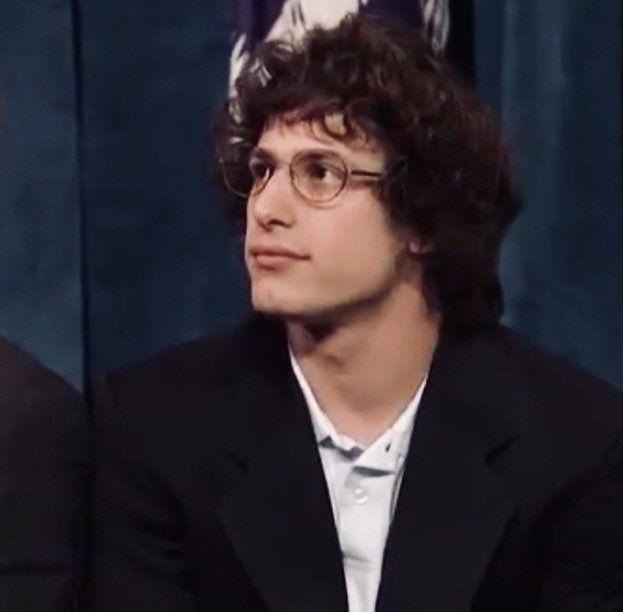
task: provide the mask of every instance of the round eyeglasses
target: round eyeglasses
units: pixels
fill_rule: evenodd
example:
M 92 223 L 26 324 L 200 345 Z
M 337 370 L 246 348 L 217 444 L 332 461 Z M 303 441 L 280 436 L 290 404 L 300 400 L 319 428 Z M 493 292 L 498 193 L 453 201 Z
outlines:
M 366 181 L 377 182 L 385 177 L 385 173 L 368 171 L 360 169 L 349 169 L 346 163 L 338 153 L 325 150 L 306 150 L 298 152 L 290 162 L 278 159 L 266 152 L 256 149 L 251 152 L 246 163 L 220 160 L 225 184 L 230 191 L 245 198 L 259 194 L 267 184 L 280 166 L 288 166 L 291 183 L 297 192 L 308 201 L 320 205 L 329 205 L 344 189 L 352 177 Z

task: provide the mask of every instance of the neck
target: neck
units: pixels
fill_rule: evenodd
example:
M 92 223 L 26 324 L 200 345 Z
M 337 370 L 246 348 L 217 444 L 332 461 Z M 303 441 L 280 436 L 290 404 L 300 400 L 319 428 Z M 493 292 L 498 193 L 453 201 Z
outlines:
M 320 406 L 340 432 L 345 433 L 361 443 L 368 444 L 394 422 L 418 389 L 428 371 L 439 334 L 440 317 L 427 312 L 422 296 L 409 286 L 405 285 L 400 287 L 382 303 L 351 316 L 320 325 L 297 321 L 286 323 L 290 346 Z

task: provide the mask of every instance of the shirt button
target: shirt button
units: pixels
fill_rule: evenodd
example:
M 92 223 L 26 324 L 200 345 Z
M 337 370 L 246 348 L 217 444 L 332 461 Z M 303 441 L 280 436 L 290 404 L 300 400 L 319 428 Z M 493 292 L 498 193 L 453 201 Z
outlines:
M 365 503 L 368 498 L 368 494 L 367 490 L 361 487 L 359 487 L 354 490 L 353 495 L 355 503 L 360 505 Z

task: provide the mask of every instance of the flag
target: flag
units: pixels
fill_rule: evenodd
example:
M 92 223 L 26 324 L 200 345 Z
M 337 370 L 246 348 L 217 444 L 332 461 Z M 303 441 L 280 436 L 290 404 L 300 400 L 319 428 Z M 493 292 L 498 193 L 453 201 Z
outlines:
M 435 52 L 443 53 L 448 37 L 450 20 L 449 11 L 449 0 L 232 0 L 234 13 L 234 41 L 231 55 L 229 87 L 232 93 L 234 83 L 244 64 L 250 51 L 258 41 L 276 38 L 297 41 L 312 27 L 319 26 L 330 28 L 336 26 L 347 13 L 356 12 L 391 16 L 423 27 Z

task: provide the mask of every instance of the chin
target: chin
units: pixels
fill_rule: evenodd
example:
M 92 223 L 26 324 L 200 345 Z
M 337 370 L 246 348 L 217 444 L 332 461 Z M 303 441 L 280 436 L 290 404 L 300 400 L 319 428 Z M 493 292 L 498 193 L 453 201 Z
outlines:
M 252 303 L 253 310 L 266 316 L 284 318 L 290 319 L 304 317 L 305 315 L 304 309 L 298 308 L 294 306 L 283 303 L 268 302 L 257 300 L 253 300 Z
M 314 324 L 336 324 L 346 321 L 362 310 L 370 307 L 372 300 L 366 295 L 342 295 L 338 296 L 334 293 L 331 300 L 325 291 L 323 299 L 317 299 L 321 297 L 302 288 L 298 290 L 261 283 L 252 284 L 251 293 L 251 302 L 254 310 L 266 316 L 286 319 L 295 322 Z
M 314 320 L 326 316 L 325 309 L 318 305 L 304 304 L 300 299 L 290 300 L 276 297 L 278 296 L 252 295 L 252 306 L 255 311 L 267 316 L 299 321 Z
M 317 304 L 313 305 L 309 304 L 288 304 L 284 303 L 276 304 L 268 304 L 258 301 L 254 301 L 252 305 L 254 310 L 262 314 L 267 317 L 278 319 L 289 322 L 302 324 L 308 326 L 320 326 L 325 327 L 337 324 L 343 318 L 340 316 L 341 310 L 339 307 Z

